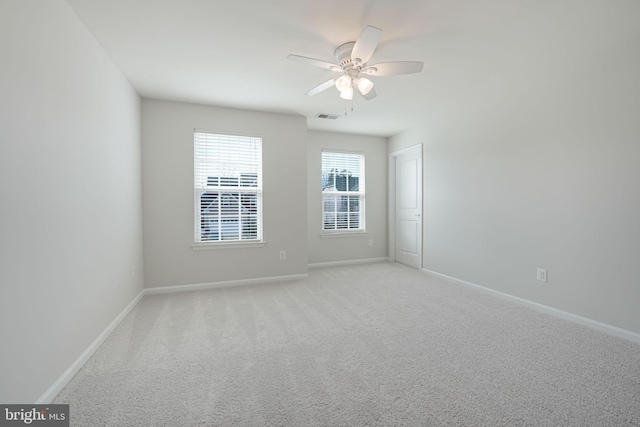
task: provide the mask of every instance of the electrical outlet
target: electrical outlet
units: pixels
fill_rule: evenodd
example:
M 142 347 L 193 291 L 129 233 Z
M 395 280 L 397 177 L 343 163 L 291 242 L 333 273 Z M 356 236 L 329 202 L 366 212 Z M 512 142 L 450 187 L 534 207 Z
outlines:
M 286 260 L 286 251 L 280 251 L 280 260 Z
M 547 282 L 547 271 L 546 269 L 538 268 L 537 271 L 537 280 L 543 282 Z
M 374 242 L 373 244 L 373 239 L 369 239 L 369 243 L 368 244 L 370 247 L 373 246 Z

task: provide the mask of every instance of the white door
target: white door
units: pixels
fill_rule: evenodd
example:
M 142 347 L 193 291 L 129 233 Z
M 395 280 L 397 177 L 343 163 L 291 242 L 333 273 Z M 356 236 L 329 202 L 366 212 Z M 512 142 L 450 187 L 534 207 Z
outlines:
M 396 234 L 395 255 L 396 261 L 417 268 L 421 268 L 422 206 L 422 163 L 421 148 L 399 155 L 395 158 L 396 216 Z

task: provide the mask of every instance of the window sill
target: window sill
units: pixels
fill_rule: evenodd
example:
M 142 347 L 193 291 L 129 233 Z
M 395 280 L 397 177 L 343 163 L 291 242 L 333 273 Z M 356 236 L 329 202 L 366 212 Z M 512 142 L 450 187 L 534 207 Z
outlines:
M 350 231 L 328 232 L 324 232 L 320 234 L 321 239 L 322 238 L 331 238 L 350 237 L 366 236 L 369 233 L 367 231 L 359 230 L 356 231 Z
M 249 248 L 264 247 L 266 242 L 264 241 L 224 241 L 220 242 L 192 243 L 192 250 L 198 251 L 203 250 L 232 249 Z

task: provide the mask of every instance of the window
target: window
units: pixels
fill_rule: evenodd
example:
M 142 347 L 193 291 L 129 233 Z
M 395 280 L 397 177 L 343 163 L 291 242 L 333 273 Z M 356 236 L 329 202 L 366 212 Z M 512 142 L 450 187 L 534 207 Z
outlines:
M 355 153 L 334 152 L 322 151 L 322 174 L 323 232 L 365 231 L 364 206 L 365 189 L 364 170 L 364 155 Z
M 262 138 L 255 137 L 224 135 L 194 131 L 194 167 L 195 189 L 195 243 L 246 241 L 262 241 Z

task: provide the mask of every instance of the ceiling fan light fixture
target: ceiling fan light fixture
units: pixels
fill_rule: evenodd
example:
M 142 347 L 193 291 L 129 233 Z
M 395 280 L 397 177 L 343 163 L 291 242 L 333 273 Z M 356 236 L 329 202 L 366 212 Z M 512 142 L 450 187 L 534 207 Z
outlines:
M 341 98 L 347 100 L 352 100 L 353 98 L 353 88 L 354 87 L 350 86 L 345 89 L 341 90 L 340 97 Z
M 362 95 L 365 95 L 370 92 L 373 87 L 373 82 L 372 82 L 368 79 L 363 77 L 359 77 L 357 82 L 357 86 L 359 90 Z
M 334 52 L 335 63 L 293 54 L 287 56 L 287 59 L 338 73 L 338 77 L 324 82 L 307 92 L 307 95 L 315 95 L 335 85 L 339 91 L 341 99 L 352 100 L 354 91 L 358 91 L 367 101 L 377 98 L 376 89 L 371 81 L 363 76 L 372 76 L 379 77 L 418 73 L 423 70 L 423 62 L 411 61 L 397 61 L 377 63 L 369 67 L 370 59 L 377 48 L 382 34 L 382 29 L 367 25 L 355 42 L 347 42 L 337 47 Z
M 337 79 L 336 80 L 335 84 L 337 89 L 341 92 L 342 92 L 348 88 L 352 88 L 351 87 L 352 80 L 350 76 L 345 74 Z

